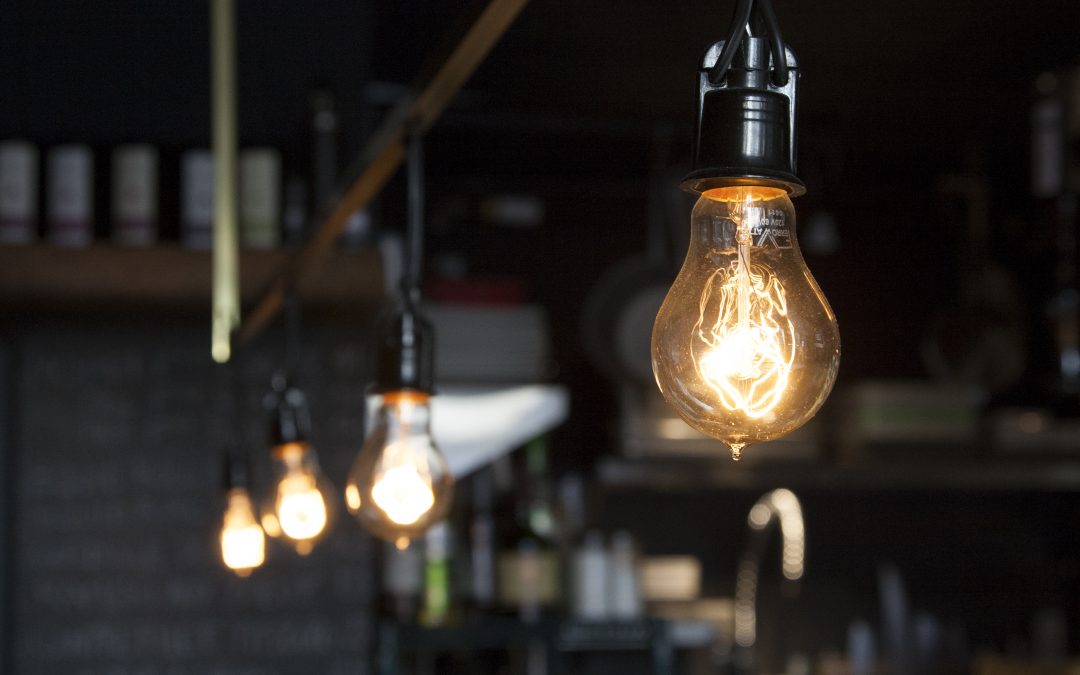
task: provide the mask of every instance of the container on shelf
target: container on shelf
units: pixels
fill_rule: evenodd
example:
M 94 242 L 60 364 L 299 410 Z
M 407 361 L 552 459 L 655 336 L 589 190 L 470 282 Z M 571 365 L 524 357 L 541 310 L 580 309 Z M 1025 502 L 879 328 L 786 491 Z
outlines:
M 181 159 L 181 239 L 184 246 L 195 249 L 209 249 L 212 244 L 212 238 L 214 211 L 214 179 L 213 160 L 211 152 L 205 149 L 197 149 L 184 152 Z
M 48 220 L 48 237 L 51 242 L 60 246 L 83 247 L 93 242 L 93 154 L 89 146 L 78 144 L 55 146 L 49 150 L 47 158 L 47 196 L 46 209 Z
M 112 236 L 116 243 L 127 246 L 149 246 L 156 242 L 158 235 L 158 153 L 153 146 L 146 144 L 122 145 L 114 149 L 112 155 L 112 200 L 111 221 L 113 229 Z
M 13 140 L 0 142 L 0 244 L 29 244 L 36 238 L 38 215 L 37 207 L 38 187 L 38 171 L 39 157 L 37 148 L 29 142 Z
M 281 239 L 281 193 L 282 173 L 280 152 L 271 148 L 250 148 L 241 151 L 239 159 L 240 231 L 240 242 L 243 247 L 265 249 L 279 247 Z

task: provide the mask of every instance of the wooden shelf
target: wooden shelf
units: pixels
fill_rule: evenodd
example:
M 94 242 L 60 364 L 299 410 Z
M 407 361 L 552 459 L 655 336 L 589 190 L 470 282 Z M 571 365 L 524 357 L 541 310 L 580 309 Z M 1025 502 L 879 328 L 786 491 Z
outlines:
M 191 250 L 176 246 L 133 248 L 99 245 L 83 248 L 64 248 L 46 245 L 0 246 L 0 298 L 6 310 L 98 310 L 113 307 L 141 307 L 166 309 L 203 308 L 209 311 L 211 294 L 211 253 L 206 250 Z M 336 252 L 327 257 L 303 280 L 300 289 L 305 304 L 315 306 L 369 305 L 378 301 L 385 295 L 381 257 L 373 250 L 354 252 Z M 245 307 L 253 304 L 290 259 L 291 250 L 281 249 L 266 251 L 242 251 L 240 257 L 242 300 Z

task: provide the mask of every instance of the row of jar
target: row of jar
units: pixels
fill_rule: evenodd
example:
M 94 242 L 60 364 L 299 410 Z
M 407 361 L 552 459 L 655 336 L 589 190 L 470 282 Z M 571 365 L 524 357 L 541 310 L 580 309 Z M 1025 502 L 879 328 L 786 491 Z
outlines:
M 0 141 L 0 244 L 31 244 L 41 237 L 54 245 L 78 247 L 90 245 L 103 230 L 95 222 L 95 194 L 108 196 L 107 237 L 114 243 L 127 246 L 151 246 L 161 238 L 160 162 L 158 149 L 148 144 L 120 145 L 111 150 L 109 173 L 96 172 L 94 152 L 87 144 L 53 145 L 44 154 L 44 192 L 39 189 L 42 174 L 39 148 L 23 140 Z M 274 248 L 281 243 L 283 227 L 282 155 L 274 148 L 259 147 L 242 149 L 238 155 L 237 180 L 239 231 L 241 245 L 247 248 Z M 214 160 L 209 149 L 191 149 L 179 156 L 179 198 L 176 207 L 180 243 L 191 248 L 210 248 L 214 218 Z M 95 189 L 95 174 L 109 180 L 108 192 Z M 298 217 L 303 223 L 306 208 L 301 198 Z

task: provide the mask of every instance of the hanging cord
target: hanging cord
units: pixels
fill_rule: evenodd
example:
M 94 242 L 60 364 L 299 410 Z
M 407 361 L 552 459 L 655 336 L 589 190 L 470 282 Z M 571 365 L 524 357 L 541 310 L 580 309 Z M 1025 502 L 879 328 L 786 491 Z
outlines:
M 753 7 L 753 0 L 738 0 L 727 39 L 725 40 L 723 48 L 716 62 L 709 72 L 709 81 L 714 84 L 719 84 L 724 80 L 734 58 L 741 44 L 743 34 L 748 25 Z
M 291 378 L 295 377 L 299 371 L 302 351 L 301 346 L 301 311 L 299 295 L 294 284 L 290 284 L 285 294 L 284 319 L 285 323 L 284 356 L 284 366 L 287 377 Z
M 790 76 L 787 61 L 786 50 L 778 20 L 772 5 L 772 0 L 757 0 L 757 6 L 760 11 L 759 15 L 765 24 L 765 28 L 769 39 L 773 60 L 772 80 L 774 85 L 780 87 L 786 86 Z
M 225 413 L 227 433 L 227 439 L 223 445 L 223 477 L 226 490 L 236 487 L 250 488 L 251 479 L 248 462 L 244 429 L 245 411 L 244 388 L 242 384 L 241 359 L 239 353 L 234 353 L 233 358 L 223 364 L 218 365 L 217 378 L 220 390 L 226 391 L 226 398 L 222 407 Z
M 742 43 L 744 34 L 750 33 L 750 21 L 753 13 L 762 24 L 769 39 L 773 65 L 771 76 L 772 83 L 777 86 L 785 86 L 790 78 L 786 57 L 786 51 L 778 21 L 770 0 L 738 0 L 729 33 L 717 61 L 709 71 L 709 79 L 712 84 L 717 85 L 723 82 Z
M 407 303 L 414 303 L 419 300 L 422 270 L 424 203 L 423 197 L 424 189 L 423 155 L 422 136 L 418 130 L 414 129 L 409 132 L 407 143 L 407 253 L 408 257 L 402 282 L 402 291 Z

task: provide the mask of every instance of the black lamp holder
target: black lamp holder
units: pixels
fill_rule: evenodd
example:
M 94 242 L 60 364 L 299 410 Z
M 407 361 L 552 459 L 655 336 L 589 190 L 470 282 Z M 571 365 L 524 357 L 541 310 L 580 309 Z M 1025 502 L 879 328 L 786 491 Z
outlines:
M 294 375 L 300 367 L 301 353 L 301 314 L 300 301 L 295 287 L 290 286 L 285 293 L 284 322 L 284 366 L 271 377 L 271 390 L 264 400 L 264 404 L 271 413 L 271 446 L 275 447 L 288 443 L 301 443 L 309 441 L 311 425 L 306 395 L 295 383 Z
M 250 467 L 247 458 L 226 451 L 224 459 L 223 478 L 225 492 L 237 488 L 249 489 L 251 487 L 250 472 Z
M 785 45 L 770 0 L 738 0 L 728 38 L 709 46 L 699 71 L 697 127 L 692 171 L 682 181 L 683 190 L 698 193 L 717 187 L 744 185 L 765 185 L 783 188 L 793 197 L 805 192 L 805 185 L 796 175 L 796 132 L 795 121 L 798 67 L 794 53 Z
M 424 197 L 422 141 L 420 131 L 414 129 L 408 136 L 407 159 L 407 260 L 402 277 L 396 305 L 386 318 L 379 332 L 374 391 L 378 393 L 406 390 L 433 393 L 434 373 L 434 327 L 418 310 L 422 266 L 423 242 L 423 201 Z
M 292 383 L 289 373 L 285 370 L 279 370 L 273 376 L 271 382 L 271 390 L 265 399 L 267 408 L 271 409 L 271 448 L 290 443 L 304 443 L 309 441 L 311 424 L 306 394 Z

